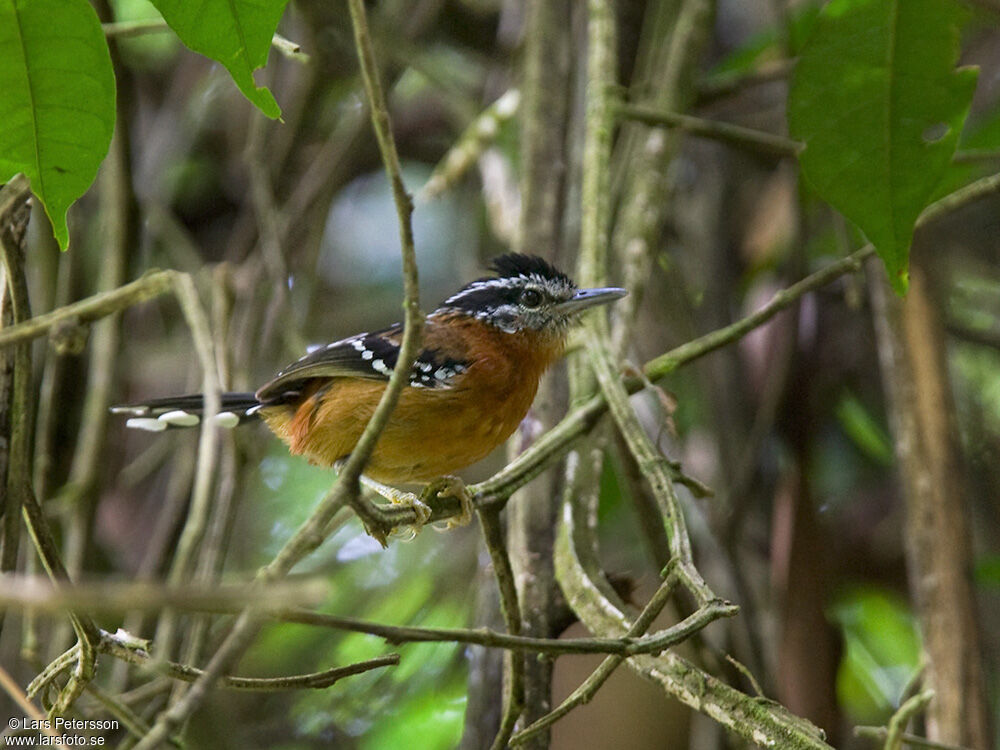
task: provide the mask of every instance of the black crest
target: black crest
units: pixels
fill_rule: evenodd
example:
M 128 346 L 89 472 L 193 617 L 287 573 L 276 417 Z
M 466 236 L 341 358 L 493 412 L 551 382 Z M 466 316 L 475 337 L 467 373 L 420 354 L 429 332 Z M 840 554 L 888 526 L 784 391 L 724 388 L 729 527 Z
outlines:
M 508 253 L 495 258 L 490 265 L 490 269 L 496 272 L 500 278 L 510 278 L 535 275 L 545 280 L 557 281 L 572 287 L 574 283 L 566 274 L 559 270 L 542 258 L 537 256 L 517 253 Z

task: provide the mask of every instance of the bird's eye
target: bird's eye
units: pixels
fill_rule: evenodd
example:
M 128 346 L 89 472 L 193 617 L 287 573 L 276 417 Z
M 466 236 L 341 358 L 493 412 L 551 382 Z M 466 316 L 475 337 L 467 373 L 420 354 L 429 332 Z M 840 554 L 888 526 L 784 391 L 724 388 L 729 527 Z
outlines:
M 534 308 L 539 306 L 542 301 L 542 295 L 537 289 L 526 289 L 521 296 L 521 304 L 529 308 Z

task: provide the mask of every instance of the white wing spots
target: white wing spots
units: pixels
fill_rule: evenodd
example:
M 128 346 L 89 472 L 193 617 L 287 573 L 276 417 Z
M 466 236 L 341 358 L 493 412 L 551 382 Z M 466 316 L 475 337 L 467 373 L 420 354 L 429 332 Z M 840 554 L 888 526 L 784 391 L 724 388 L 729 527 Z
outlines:
M 355 338 L 351 343 L 352 347 L 359 352 L 365 352 L 366 350 L 363 339 L 363 336 Z M 338 344 L 335 342 L 327 346 L 328 349 L 333 348 Z
M 263 404 L 259 404 L 249 408 L 245 411 L 246 416 L 252 416 L 263 408 Z
M 373 359 L 374 353 L 370 350 L 364 349 L 360 351 L 362 360 L 368 361 Z
M 126 423 L 126 428 L 138 429 L 153 432 L 161 432 L 167 429 L 168 423 L 155 418 L 141 417 L 128 419 Z
M 371 368 L 380 374 L 387 376 L 391 376 L 392 371 L 385 363 L 382 359 L 376 359 L 371 362 Z
M 232 412 L 227 411 L 216 414 L 213 418 L 214 423 L 219 426 L 228 429 L 234 428 L 238 425 L 240 420 L 238 415 Z
M 200 420 L 199 416 L 182 410 L 172 410 L 159 415 L 158 420 L 164 422 L 168 425 L 183 427 L 189 427 L 197 425 Z

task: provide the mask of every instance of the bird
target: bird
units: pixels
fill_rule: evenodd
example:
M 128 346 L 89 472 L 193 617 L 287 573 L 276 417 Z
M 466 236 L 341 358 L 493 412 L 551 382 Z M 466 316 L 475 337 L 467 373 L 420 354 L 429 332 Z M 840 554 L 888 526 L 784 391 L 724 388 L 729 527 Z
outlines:
M 471 499 L 454 473 L 485 457 L 512 434 L 530 410 L 543 373 L 563 355 L 569 332 L 584 311 L 626 296 L 627 290 L 615 287 L 579 288 L 567 274 L 539 256 L 511 252 L 494 258 L 489 268 L 494 274 L 469 282 L 426 316 L 422 345 L 393 413 L 380 436 L 361 477 L 363 484 L 392 502 L 413 506 L 419 529 L 431 514 L 421 497 L 393 485 L 425 484 L 441 494 L 457 496 L 462 506 L 461 523 L 471 518 Z M 320 466 L 338 468 L 349 457 L 376 408 L 396 364 L 403 336 L 403 324 L 397 323 L 381 330 L 363 332 L 315 348 L 283 369 L 254 393 L 223 392 L 220 412 L 211 418 L 221 427 L 231 427 L 259 418 L 295 453 Z M 156 399 L 111 407 L 114 413 L 128 416 L 127 427 L 156 432 L 200 424 L 204 397 L 196 394 Z

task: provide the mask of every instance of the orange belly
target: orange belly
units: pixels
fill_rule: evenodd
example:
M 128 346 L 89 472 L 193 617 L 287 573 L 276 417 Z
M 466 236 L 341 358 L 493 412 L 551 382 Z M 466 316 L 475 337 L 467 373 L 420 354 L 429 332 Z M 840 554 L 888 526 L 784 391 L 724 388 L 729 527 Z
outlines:
M 487 392 L 471 393 L 466 389 L 446 389 L 404 388 L 396 408 L 380 437 L 365 471 L 366 475 L 385 483 L 425 482 L 457 471 L 483 458 L 510 436 L 528 411 L 537 389 L 536 377 L 532 383 L 504 389 L 506 393 Z M 305 455 L 315 464 L 329 466 L 350 454 L 371 417 L 386 385 L 380 381 L 336 379 L 295 405 L 270 407 L 260 411 L 271 430 L 287 443 L 292 453 Z

